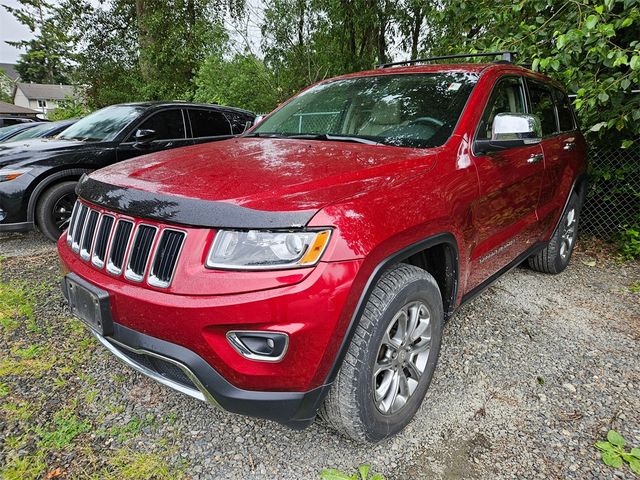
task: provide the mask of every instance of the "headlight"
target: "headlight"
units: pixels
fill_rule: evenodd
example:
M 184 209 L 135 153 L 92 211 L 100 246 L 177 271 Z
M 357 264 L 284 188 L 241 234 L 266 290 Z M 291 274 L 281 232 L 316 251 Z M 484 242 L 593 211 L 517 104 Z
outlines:
M 20 168 L 15 169 L 9 168 L 0 169 L 0 182 L 4 182 L 12 180 L 31 170 L 30 168 Z
M 295 268 L 315 265 L 319 260 L 327 245 L 330 237 L 331 230 L 299 232 L 273 232 L 256 230 L 244 231 L 221 230 L 217 232 L 206 261 L 206 266 L 211 268 L 255 270 L 266 269 Z

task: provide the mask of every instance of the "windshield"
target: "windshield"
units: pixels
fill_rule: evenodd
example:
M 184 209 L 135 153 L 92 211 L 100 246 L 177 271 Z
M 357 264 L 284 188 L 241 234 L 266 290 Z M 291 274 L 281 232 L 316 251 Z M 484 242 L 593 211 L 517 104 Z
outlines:
M 136 106 L 117 105 L 104 108 L 89 115 L 80 120 L 61 133 L 57 138 L 62 139 L 94 141 L 112 141 L 120 131 L 144 111 L 144 107 Z
M 328 139 L 336 135 L 341 139 L 364 139 L 383 144 L 408 147 L 435 147 L 443 144 L 451 135 L 468 97 L 478 78 L 476 74 L 452 72 L 428 74 L 388 74 L 331 81 L 317 85 L 303 92 L 262 121 L 249 135 L 277 136 Z
M 10 142 L 17 141 L 27 139 L 37 138 L 41 137 L 51 130 L 55 128 L 55 124 L 51 123 L 45 123 L 25 130 L 10 138 Z
M 34 128 L 35 125 L 39 125 L 40 123 L 33 122 L 31 123 L 26 123 L 28 124 L 22 123 L 16 124 L 0 128 L 0 138 L 15 131 L 18 131 L 23 129 Z

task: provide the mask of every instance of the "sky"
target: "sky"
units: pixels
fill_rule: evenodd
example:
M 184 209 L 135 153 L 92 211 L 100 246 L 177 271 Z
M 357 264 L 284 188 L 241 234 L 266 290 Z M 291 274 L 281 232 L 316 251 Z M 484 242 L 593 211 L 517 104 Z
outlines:
M 32 35 L 28 28 L 21 24 L 9 13 L 4 8 L 0 8 L 0 63 L 16 63 L 21 51 L 5 43 L 7 41 L 12 41 L 28 39 L 32 38 Z M 1 4 L 16 8 L 18 4 L 17 0 L 2 0 Z

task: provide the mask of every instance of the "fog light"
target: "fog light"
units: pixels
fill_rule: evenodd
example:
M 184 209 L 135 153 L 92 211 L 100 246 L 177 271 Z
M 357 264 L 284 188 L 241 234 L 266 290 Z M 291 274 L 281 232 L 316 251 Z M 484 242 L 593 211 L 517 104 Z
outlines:
M 281 360 L 284 356 L 288 347 L 288 335 L 284 333 L 261 331 L 229 331 L 226 336 L 229 342 L 236 351 L 246 358 L 258 361 L 276 362 Z
M 0 209 L 0 222 L 4 220 L 6 218 L 7 214 L 4 210 Z

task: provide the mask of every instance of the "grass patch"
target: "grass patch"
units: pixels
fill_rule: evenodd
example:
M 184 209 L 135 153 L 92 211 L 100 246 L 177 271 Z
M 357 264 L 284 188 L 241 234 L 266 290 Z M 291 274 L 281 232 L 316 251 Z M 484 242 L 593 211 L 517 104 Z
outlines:
M 50 449 L 55 449 L 59 450 L 69 446 L 78 435 L 88 432 L 91 428 L 91 423 L 85 420 L 80 421 L 76 415 L 69 409 L 63 409 L 55 414 L 53 420 L 47 428 L 36 427 L 35 431 L 40 437 L 38 444 L 39 448 Z
M 33 455 L 25 455 L 21 457 L 17 457 L 9 458 L 5 467 L 1 471 L 0 469 L 1 477 L 5 480 L 34 480 L 42 477 L 46 469 L 46 465 L 41 454 L 35 454 Z
M 160 480 L 179 479 L 184 477 L 184 470 L 181 468 L 172 468 L 163 458 L 171 458 L 166 455 L 161 455 L 154 453 L 143 453 L 135 452 L 127 448 L 124 448 L 119 450 L 109 463 L 113 470 L 106 475 L 107 478 L 114 478 L 130 480 Z
M 24 286 L 15 282 L 5 283 L 0 282 L 0 325 L 5 331 L 10 332 L 19 326 L 21 320 L 27 319 L 27 321 L 33 320 L 34 316 L 34 311 L 32 302 L 30 296 Z

